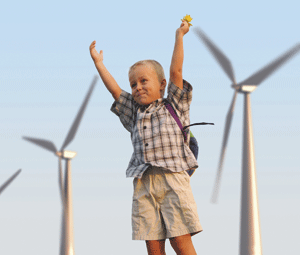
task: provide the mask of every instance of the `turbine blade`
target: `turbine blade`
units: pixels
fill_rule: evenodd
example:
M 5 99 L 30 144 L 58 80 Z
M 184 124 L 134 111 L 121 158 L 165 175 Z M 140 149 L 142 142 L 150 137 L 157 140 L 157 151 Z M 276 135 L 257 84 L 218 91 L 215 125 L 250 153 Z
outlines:
M 237 91 L 235 90 L 232 101 L 227 114 L 224 132 L 222 145 L 220 157 L 217 172 L 217 176 L 216 176 L 214 188 L 212 197 L 211 202 L 216 204 L 219 191 L 221 178 L 223 166 L 225 155 L 227 144 L 231 126 L 232 120 L 235 104 L 237 93 Z
M 22 137 L 23 139 L 33 143 L 41 147 L 43 147 L 43 148 L 53 152 L 54 153 L 58 152 L 57 151 L 56 147 L 55 146 L 51 141 L 47 140 L 34 138 L 26 137 Z
M 19 169 L 16 173 L 11 176 L 1 187 L 0 185 L 0 194 L 4 191 L 11 182 L 18 176 L 21 171 L 21 169 Z
M 232 65 L 230 61 L 220 49 L 211 41 L 199 27 L 196 27 L 195 30 L 196 33 L 204 43 L 213 55 L 215 58 L 227 75 L 232 82 L 234 85 L 235 83 L 235 77 Z
M 95 76 L 90 87 L 88 92 L 85 98 L 73 123 L 65 140 L 60 151 L 63 151 L 66 146 L 72 141 L 76 133 L 80 123 L 88 102 L 90 98 L 92 92 L 94 88 L 98 78 L 99 77 Z
M 276 70 L 282 65 L 299 52 L 300 48 L 300 43 L 299 43 L 270 63 L 261 69 L 245 80 L 239 83 L 238 85 L 258 85 L 268 77 Z

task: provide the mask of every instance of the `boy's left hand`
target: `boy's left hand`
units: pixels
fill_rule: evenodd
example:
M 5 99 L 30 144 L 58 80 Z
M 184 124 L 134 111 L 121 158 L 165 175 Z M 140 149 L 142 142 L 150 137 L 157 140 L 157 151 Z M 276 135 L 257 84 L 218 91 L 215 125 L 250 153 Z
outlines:
M 187 21 L 183 20 L 180 26 L 176 31 L 176 33 L 178 33 L 182 35 L 182 36 L 186 34 L 189 30 L 189 26 Z

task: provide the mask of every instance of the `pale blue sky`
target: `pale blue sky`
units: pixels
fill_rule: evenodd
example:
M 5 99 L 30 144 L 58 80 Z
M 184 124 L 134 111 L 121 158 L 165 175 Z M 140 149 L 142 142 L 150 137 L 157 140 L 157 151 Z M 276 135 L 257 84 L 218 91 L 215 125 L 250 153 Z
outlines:
M 199 168 L 193 176 L 191 182 L 200 218 L 204 231 L 192 238 L 198 254 L 238 254 L 239 230 L 243 97 L 238 95 L 227 151 L 219 204 L 214 206 L 209 202 L 213 186 L 220 150 L 225 118 L 233 92 L 229 80 L 193 31 L 193 27 L 200 26 L 232 61 L 237 81 L 241 81 L 300 41 L 299 24 L 299 1 L 211 1 L 147 1 L 84 1 L 80 2 L 55 0 L 47 3 L 38 1 L 13 1 L 0 4 L 0 26 L 1 30 L 0 61 L 0 185 L 21 167 L 23 171 L 12 184 L 0 196 L 0 253 L 5 255 L 26 254 L 58 255 L 61 208 L 58 187 L 57 158 L 52 154 L 21 139 L 23 135 L 51 140 L 60 148 L 88 89 L 96 70 L 90 57 L 88 47 L 93 40 L 97 41 L 96 49 L 104 51 L 104 63 L 122 88 L 129 91 L 127 74 L 129 66 L 141 59 L 155 59 L 163 65 L 167 79 L 174 44 L 175 32 L 183 16 L 191 14 L 193 26 L 184 39 L 185 55 L 183 75 L 194 87 L 191 122 L 214 122 L 215 126 L 194 127 L 193 132 L 200 144 Z M 147 254 L 144 242 L 131 240 L 131 213 L 132 179 L 125 179 L 125 171 L 132 152 L 130 136 L 110 109 L 113 99 L 99 79 L 75 139 L 66 149 L 78 152 L 72 163 L 75 250 L 76 254 Z M 299 215 L 300 173 L 298 164 L 300 135 L 299 129 L 300 93 L 300 53 L 258 87 L 251 97 L 261 222 L 262 242 L 264 255 L 299 254 L 300 224 Z M 167 243 L 167 254 L 174 253 Z

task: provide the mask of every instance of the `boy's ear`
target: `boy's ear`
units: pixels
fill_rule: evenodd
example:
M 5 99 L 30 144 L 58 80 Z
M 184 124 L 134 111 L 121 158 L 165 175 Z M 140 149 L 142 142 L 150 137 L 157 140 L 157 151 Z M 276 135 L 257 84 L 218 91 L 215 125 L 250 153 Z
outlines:
M 166 84 L 166 79 L 163 79 L 161 83 L 160 90 L 165 90 L 165 89 L 167 82 Z

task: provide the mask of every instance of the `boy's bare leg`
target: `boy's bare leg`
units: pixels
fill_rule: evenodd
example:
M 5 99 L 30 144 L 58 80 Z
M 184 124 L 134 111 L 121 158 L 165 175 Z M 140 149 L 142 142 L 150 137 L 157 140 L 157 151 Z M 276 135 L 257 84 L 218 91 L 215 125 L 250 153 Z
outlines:
M 191 235 L 189 234 L 185 235 L 170 238 L 171 247 L 172 246 L 177 255 L 196 255 L 196 252 L 191 239 Z
M 165 240 L 147 240 L 146 243 L 148 254 L 149 255 L 166 255 L 165 250 Z

